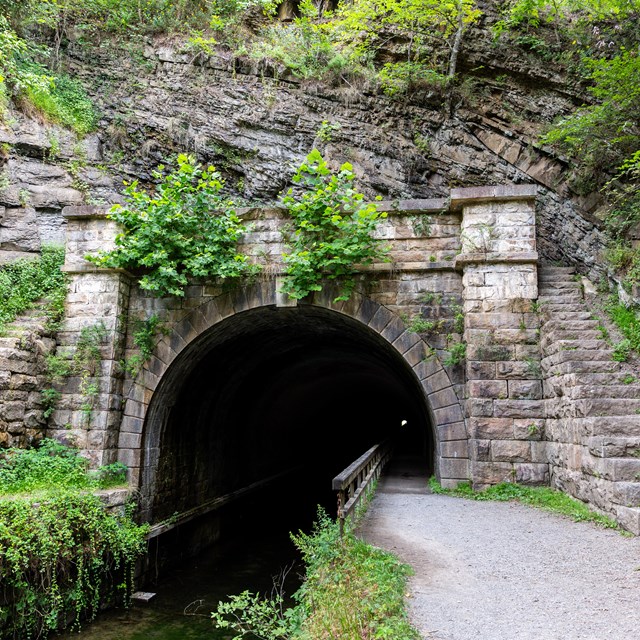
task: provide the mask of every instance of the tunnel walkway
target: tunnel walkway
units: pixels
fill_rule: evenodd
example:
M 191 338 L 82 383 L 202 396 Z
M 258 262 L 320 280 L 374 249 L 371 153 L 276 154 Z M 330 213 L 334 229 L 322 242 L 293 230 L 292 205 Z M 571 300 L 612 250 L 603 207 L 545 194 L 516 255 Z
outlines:
M 425 640 L 610 640 L 627 640 L 637 637 L 640 621 L 640 538 L 629 538 L 589 523 L 579 523 L 515 503 L 480 502 L 429 493 L 425 476 L 414 470 L 408 460 L 396 460 L 383 476 L 360 529 L 361 535 L 371 543 L 395 553 L 414 568 L 415 574 L 411 579 L 408 601 L 411 620 Z

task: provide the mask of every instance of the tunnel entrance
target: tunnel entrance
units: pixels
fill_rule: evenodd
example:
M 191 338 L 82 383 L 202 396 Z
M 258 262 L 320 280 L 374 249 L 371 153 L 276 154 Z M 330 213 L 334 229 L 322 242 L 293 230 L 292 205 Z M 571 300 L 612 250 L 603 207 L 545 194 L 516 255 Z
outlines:
M 390 437 L 396 440 L 396 454 L 417 458 L 427 474 L 433 472 L 434 442 L 424 394 L 410 367 L 390 344 L 370 328 L 345 315 L 319 307 L 304 305 L 291 308 L 261 307 L 234 315 L 210 328 L 180 353 L 160 382 L 147 413 L 141 494 L 144 519 L 153 523 L 193 509 L 217 496 L 231 495 L 249 486 L 264 487 L 263 493 L 276 513 L 298 500 L 306 500 L 312 511 L 319 502 L 332 506 L 335 499 L 330 490 L 332 477 L 374 444 Z

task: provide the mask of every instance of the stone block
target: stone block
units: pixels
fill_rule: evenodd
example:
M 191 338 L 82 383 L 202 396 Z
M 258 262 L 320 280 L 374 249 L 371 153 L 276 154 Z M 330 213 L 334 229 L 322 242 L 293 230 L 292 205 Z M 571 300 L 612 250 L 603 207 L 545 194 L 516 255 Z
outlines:
M 491 440 L 470 439 L 469 442 L 469 456 L 471 460 L 480 461 L 490 461 L 491 457 Z
M 444 458 L 440 458 L 438 466 L 439 466 L 440 478 L 457 479 L 469 479 L 469 461 L 466 459 Z
M 508 384 L 509 398 L 538 400 L 542 398 L 542 382 L 538 380 L 509 380 Z
M 490 417 L 494 415 L 494 400 L 490 399 L 485 399 L 471 398 L 466 401 L 466 407 L 468 416 L 473 417 Z
M 441 443 L 452 440 L 462 440 L 467 438 L 467 430 L 464 422 L 461 421 L 442 425 L 437 425 L 436 430 L 438 435 L 438 439 Z
M 472 460 L 470 463 L 470 472 L 473 482 L 474 488 L 478 485 L 485 485 L 483 486 L 498 484 L 502 482 L 513 482 L 515 475 L 513 464 L 506 462 L 485 462 Z
M 420 336 L 414 333 L 408 331 L 404 331 L 392 344 L 392 345 L 400 354 L 404 354 L 417 344 L 421 342 Z
M 470 380 L 467 386 L 469 398 L 508 398 L 508 390 L 507 381 L 503 380 Z
M 439 453 L 442 458 L 469 458 L 468 442 L 465 438 L 460 440 L 454 440 L 442 442 L 440 444 L 440 448 Z
M 506 440 L 491 440 L 491 457 L 493 461 L 504 462 L 531 462 L 531 448 L 530 443 L 526 441 Z
M 545 463 L 514 463 L 515 475 L 515 481 L 518 483 L 528 485 L 549 485 L 549 465 Z
M 537 377 L 534 374 L 539 372 L 539 368 L 535 366 L 535 363 L 519 361 L 508 361 L 504 362 L 496 362 L 496 378 L 503 379 L 529 379 Z
M 404 353 L 403 358 L 409 365 L 413 367 L 424 359 L 425 355 L 425 344 L 421 340 L 414 344 L 409 350 Z
M 461 409 L 459 405 L 456 404 L 443 408 L 433 410 L 435 420 L 437 425 L 442 425 L 463 422 L 463 417 Z
M 494 400 L 494 411 L 496 417 L 527 418 L 542 418 L 546 417 L 545 408 L 545 402 L 542 400 Z
M 438 372 L 425 379 L 421 380 L 421 384 L 427 395 L 434 393 L 450 386 L 451 386 L 451 380 L 445 371 L 440 367 Z
M 513 420 L 509 418 L 479 417 L 471 417 L 469 420 L 469 430 L 471 438 L 484 439 L 513 439 Z
M 520 440 L 541 440 L 545 434 L 545 426 L 546 420 L 537 418 L 539 419 L 513 419 L 513 434 L 515 439 Z
M 458 398 L 452 386 L 434 393 L 430 394 L 428 399 L 430 405 L 433 410 L 459 404 Z
M 142 433 L 144 425 L 144 420 L 140 418 L 136 418 L 132 416 L 125 416 L 122 418 L 121 429 L 121 433 L 143 434 Z
M 139 449 L 141 445 L 142 438 L 142 434 L 126 432 L 122 431 L 119 436 L 118 443 L 118 447 L 122 449 Z
M 129 467 L 140 467 L 141 453 L 140 449 L 123 449 L 119 449 L 118 457 L 119 461 Z
M 471 360 L 488 361 L 499 361 L 510 360 L 514 358 L 514 347 L 510 346 L 496 345 L 470 345 L 467 349 L 467 359 Z
M 496 362 L 472 361 L 467 360 L 466 367 L 467 378 L 470 380 L 493 380 L 497 378 L 496 371 Z

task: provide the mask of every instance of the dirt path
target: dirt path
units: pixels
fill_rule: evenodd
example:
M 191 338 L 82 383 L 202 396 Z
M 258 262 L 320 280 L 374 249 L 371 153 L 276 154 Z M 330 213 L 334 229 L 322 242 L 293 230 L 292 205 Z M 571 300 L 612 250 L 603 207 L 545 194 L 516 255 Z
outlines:
M 409 612 L 413 623 L 426 640 L 634 640 L 640 638 L 640 538 L 628 538 L 588 523 L 578 523 L 528 507 L 512 503 L 480 502 L 428 494 L 425 479 L 406 471 L 403 478 L 393 475 L 383 477 L 361 529 L 362 535 L 370 542 L 395 553 L 414 568 L 415 574 L 410 583 Z

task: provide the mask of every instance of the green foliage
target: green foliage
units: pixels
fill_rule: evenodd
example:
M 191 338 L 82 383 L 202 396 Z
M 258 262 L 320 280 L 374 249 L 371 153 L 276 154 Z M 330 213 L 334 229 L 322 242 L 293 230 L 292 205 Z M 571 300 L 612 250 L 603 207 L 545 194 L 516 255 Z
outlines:
M 87 460 L 78 455 L 77 450 L 63 445 L 52 439 L 43 439 L 38 448 L 30 449 L 9 448 L 0 452 L 0 495 L 40 492 L 50 493 L 57 490 L 80 489 L 100 489 L 124 483 L 126 467 L 120 463 L 114 463 L 100 468 L 92 473 L 87 471 Z
M 10 18 L 14 26 L 26 30 L 42 25 L 54 30 L 60 38 L 67 30 L 73 27 L 84 33 L 107 32 L 119 34 L 142 33 L 150 34 L 171 31 L 185 31 L 222 20 L 227 21 L 252 7 L 262 7 L 266 10 L 273 9 L 273 0 L 0 0 L 0 10 Z
M 450 495 L 474 500 L 515 501 L 548 511 L 569 517 L 575 521 L 586 521 L 593 522 L 603 527 L 620 530 L 620 526 L 609 517 L 590 510 L 585 503 L 570 497 L 566 494 L 548 487 L 534 487 L 505 482 L 491 487 L 483 491 L 474 491 L 468 482 L 462 483 L 455 489 L 443 489 L 434 476 L 428 480 L 432 493 Z
M 632 156 L 640 147 L 640 130 L 635 124 L 640 120 L 640 58 L 635 52 L 623 51 L 611 59 L 588 60 L 589 78 L 593 83 L 590 91 L 597 103 L 580 109 L 573 114 L 558 121 L 545 137 L 543 142 L 558 145 L 592 171 L 608 171 L 611 167 L 620 166 L 629 169 L 631 165 L 624 165 L 625 160 L 632 162 Z
M 342 541 L 338 525 L 321 512 L 311 534 L 300 533 L 292 535 L 292 540 L 302 555 L 306 568 L 305 582 L 293 598 L 298 603 L 290 609 L 284 609 L 281 594 L 266 600 L 246 592 L 220 604 L 212 616 L 217 627 L 231 629 L 238 633 L 235 640 L 251 633 L 267 640 L 301 640 L 311 638 L 339 638 L 343 640 L 359 640 L 363 638 L 401 638 L 405 640 L 417 640 L 418 634 L 408 623 L 404 609 L 404 594 L 410 569 L 393 556 L 356 538 L 348 528 Z
M 448 69 L 443 69 L 447 76 L 452 76 L 455 71 L 455 61 L 451 64 L 458 41 L 465 27 L 476 20 L 481 15 L 473 0 L 456 0 L 448 3 L 437 0 L 355 0 L 349 3 L 341 3 L 335 27 L 339 31 L 341 39 L 360 55 L 370 55 L 386 43 L 380 36 L 381 31 L 396 31 L 402 33 L 409 40 L 406 63 L 428 63 L 429 68 L 438 69 L 438 61 L 435 54 L 429 61 L 428 54 L 434 54 L 433 41 L 435 40 L 450 50 Z
M 87 462 L 78 452 L 52 440 L 43 440 L 38 449 L 8 449 L 0 453 L 0 604 L 0 636 L 4 638 L 35 638 L 70 624 L 77 628 L 81 618 L 95 616 L 104 598 L 113 599 L 112 590 L 127 599 L 131 589 L 135 561 L 144 550 L 147 527 L 140 527 L 134 524 L 129 514 L 121 516 L 106 512 L 99 498 L 89 491 L 125 483 L 124 466 L 118 462 L 88 473 Z
M 446 75 L 425 66 L 422 62 L 408 61 L 407 62 L 387 63 L 383 65 L 378 74 L 381 86 L 385 94 L 391 97 L 406 95 L 410 92 L 425 87 L 432 88 L 438 91 L 443 91 L 447 83 Z
M 259 59 L 268 58 L 282 63 L 297 76 L 303 78 L 322 77 L 330 73 L 336 74 L 352 63 L 336 44 L 332 33 L 326 23 L 320 23 L 304 12 L 300 17 L 296 17 L 291 24 L 279 24 L 271 25 L 261 33 L 261 37 L 250 50 L 250 56 Z
M 46 310 L 50 322 L 54 324 L 62 315 L 67 286 L 67 279 L 60 269 L 64 261 L 64 249 L 59 247 L 43 246 L 41 258 L 30 260 L 20 260 L 0 267 L 0 332 L 21 313 L 33 307 L 36 302 L 42 299 L 48 299 Z
M 407 321 L 407 330 L 417 333 L 430 333 L 437 330 L 442 325 L 442 320 L 428 320 L 418 315 Z
M 136 376 L 143 365 L 152 355 L 157 342 L 157 338 L 159 334 L 166 334 L 167 330 L 163 326 L 162 321 L 158 315 L 154 314 L 145 320 L 137 319 L 133 320 L 133 340 L 135 347 L 140 351 L 129 358 L 123 366 L 131 375 Z
M 247 256 L 237 253 L 236 244 L 246 229 L 234 210 L 234 203 L 221 195 L 223 181 L 213 167 L 203 168 L 192 156 L 180 155 L 177 159 L 177 168 L 163 178 L 162 167 L 153 174 L 160 182 L 153 196 L 138 188 L 138 182 L 134 181 L 126 188 L 126 206 L 115 205 L 109 216 L 119 223 L 123 231 L 117 236 L 115 249 L 101 252 L 96 256 L 87 256 L 88 260 L 100 266 L 141 271 L 140 287 L 158 296 L 183 296 L 189 277 L 200 277 L 228 279 L 254 274 L 258 267 L 249 263 Z
M 640 310 L 634 306 L 626 306 L 615 297 L 608 302 L 605 308 L 607 313 L 624 336 L 624 340 L 614 346 L 614 359 L 622 361 L 626 360 L 630 354 L 631 349 L 640 353 Z
M 375 229 L 386 214 L 377 212 L 376 204 L 364 203 L 364 196 L 356 191 L 353 185 L 355 176 L 349 163 L 342 164 L 339 173 L 332 173 L 317 150 L 312 150 L 293 178 L 294 183 L 301 183 L 307 190 L 300 196 L 296 196 L 291 188 L 283 200 L 292 218 L 294 227 L 290 240 L 291 251 L 284 256 L 286 275 L 283 284 L 283 291 L 292 298 L 301 299 L 313 291 L 320 291 L 324 279 L 339 281 L 340 291 L 337 300 L 347 300 L 355 285 L 356 265 L 366 265 L 384 257 L 386 251 L 373 236 Z
M 448 347 L 448 356 L 444 359 L 443 364 L 445 366 L 455 366 L 462 363 L 466 357 L 466 350 L 467 346 L 465 342 L 458 342 Z
M 5 638 L 37 638 L 69 624 L 78 629 L 81 618 L 94 618 L 104 598 L 118 596 L 127 600 L 131 589 L 135 561 L 144 552 L 146 528 L 135 525 L 129 516 L 118 516 L 106 512 L 99 498 L 89 493 L 71 490 L 34 498 L 25 497 L 0 500 L 0 602 L 4 603 L 0 611 L 0 635 Z
M 68 77 L 54 75 L 36 60 L 43 55 L 44 51 L 16 34 L 9 24 L 5 16 L 0 13 L 0 117 L 6 107 L 10 96 L 19 101 L 26 101 L 38 110 L 51 121 L 60 123 L 71 128 L 80 134 L 85 134 L 95 128 L 97 118 L 93 105 L 79 82 Z

